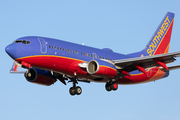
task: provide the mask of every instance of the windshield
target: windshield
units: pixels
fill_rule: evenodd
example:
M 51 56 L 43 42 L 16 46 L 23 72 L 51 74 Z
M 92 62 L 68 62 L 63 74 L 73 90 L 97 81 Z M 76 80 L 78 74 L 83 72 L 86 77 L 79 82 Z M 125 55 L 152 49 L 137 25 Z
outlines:
M 13 43 L 21 43 L 26 44 L 30 44 L 30 41 L 24 40 L 17 40 Z

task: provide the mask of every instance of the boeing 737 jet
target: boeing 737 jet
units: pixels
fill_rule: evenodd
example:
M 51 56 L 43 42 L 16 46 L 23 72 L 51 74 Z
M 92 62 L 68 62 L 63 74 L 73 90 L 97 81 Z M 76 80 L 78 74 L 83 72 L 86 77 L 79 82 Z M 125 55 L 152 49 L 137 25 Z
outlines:
M 168 53 L 170 41 L 174 20 L 174 13 L 168 12 L 165 16 L 153 35 L 148 43 L 144 49 L 138 52 L 127 54 L 122 54 L 113 52 L 110 48 L 99 49 L 64 41 L 50 38 L 34 36 L 22 37 L 17 39 L 12 43 L 5 48 L 5 50 L 10 57 L 15 61 L 10 72 L 13 73 L 23 73 L 27 81 L 38 84 L 49 86 L 53 84 L 58 80 L 64 84 L 72 82 L 72 86 L 69 90 L 70 95 L 80 95 L 82 91 L 81 87 L 77 86 L 78 82 L 88 82 L 86 83 L 95 82 L 104 83 L 107 91 L 114 91 L 118 89 L 118 84 L 124 84 L 122 85 L 144 83 L 154 81 L 168 76 L 170 70 L 176 69 L 180 68 L 180 65 L 168 66 L 166 65 L 173 62 L 177 59 L 174 58 L 180 56 L 180 51 L 176 52 Z M 26 72 L 17 71 L 17 66 L 27 69 Z

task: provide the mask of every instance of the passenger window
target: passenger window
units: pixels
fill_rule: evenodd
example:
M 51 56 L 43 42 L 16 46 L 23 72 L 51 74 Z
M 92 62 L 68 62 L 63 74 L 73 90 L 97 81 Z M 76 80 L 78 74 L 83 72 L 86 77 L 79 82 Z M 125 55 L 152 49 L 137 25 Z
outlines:
M 55 49 L 58 49 L 56 47 L 55 45 Z
M 52 49 L 54 49 L 54 46 L 52 46 Z
M 56 48 L 59 50 L 59 47 Z
M 51 48 L 50 44 L 49 47 L 50 48 Z
M 76 54 L 78 54 L 78 51 L 76 51 Z

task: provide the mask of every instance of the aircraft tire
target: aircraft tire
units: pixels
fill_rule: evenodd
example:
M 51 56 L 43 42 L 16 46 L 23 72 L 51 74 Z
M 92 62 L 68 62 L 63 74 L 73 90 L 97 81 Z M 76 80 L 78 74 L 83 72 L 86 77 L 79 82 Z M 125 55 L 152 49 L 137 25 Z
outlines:
M 118 84 L 117 83 L 113 83 L 111 86 L 111 90 L 113 90 L 114 91 L 118 89 Z
M 75 89 L 75 93 L 78 95 L 79 95 L 83 92 L 82 91 L 81 87 L 77 86 Z
M 70 95 L 74 96 L 76 94 L 74 86 L 73 88 L 72 86 L 69 90 Z
M 111 87 L 109 83 L 106 83 L 105 87 L 108 92 L 111 91 Z

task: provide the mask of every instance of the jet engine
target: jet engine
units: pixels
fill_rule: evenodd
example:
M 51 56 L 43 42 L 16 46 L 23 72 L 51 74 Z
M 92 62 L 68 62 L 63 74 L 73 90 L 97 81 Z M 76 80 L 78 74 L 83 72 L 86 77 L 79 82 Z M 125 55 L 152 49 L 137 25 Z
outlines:
M 93 76 L 96 77 L 100 78 L 104 77 L 103 78 L 105 77 L 112 78 L 116 75 L 117 71 L 116 67 L 111 63 L 106 61 L 100 60 L 92 60 L 88 62 L 87 68 L 86 68 L 88 73 Z
M 35 68 L 31 68 L 27 70 L 24 75 L 27 81 L 33 83 L 39 84 L 42 85 L 49 86 L 55 83 L 56 82 L 56 78 L 52 75 L 50 71 L 48 71 L 40 69 Z

